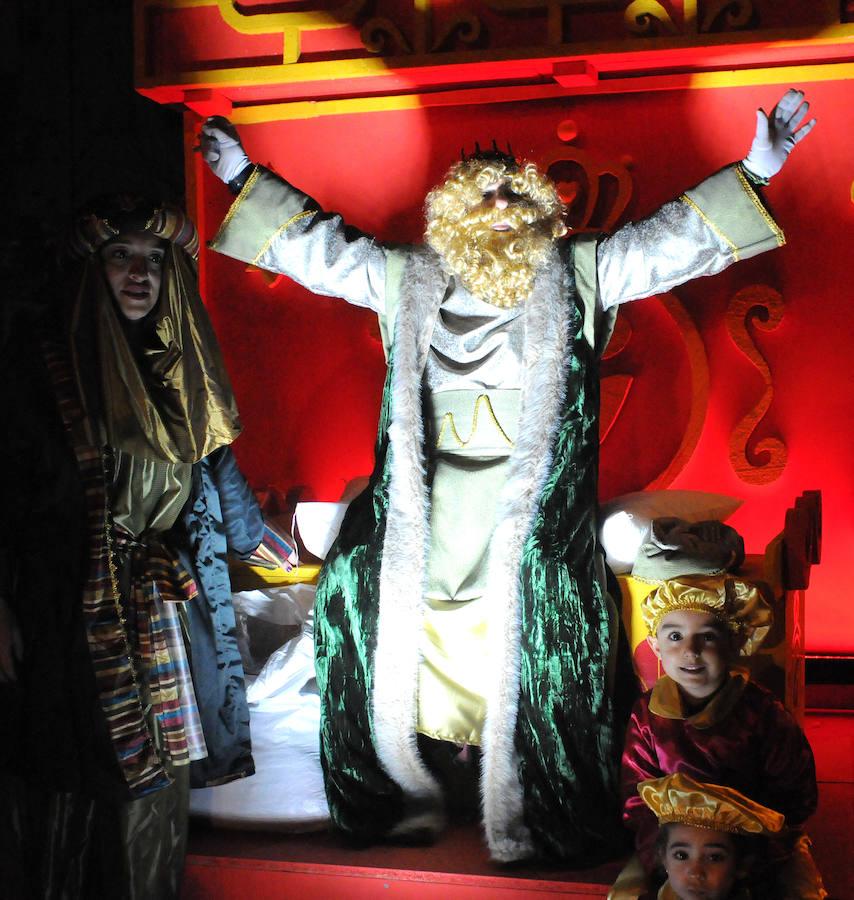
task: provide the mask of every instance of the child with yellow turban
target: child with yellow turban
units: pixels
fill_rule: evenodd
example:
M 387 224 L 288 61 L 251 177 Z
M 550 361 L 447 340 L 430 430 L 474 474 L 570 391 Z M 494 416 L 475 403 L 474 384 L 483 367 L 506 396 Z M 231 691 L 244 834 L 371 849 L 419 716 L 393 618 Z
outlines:
M 752 654 L 769 631 L 773 614 L 755 585 L 730 576 L 684 576 L 666 581 L 643 602 L 642 613 L 649 632 L 648 640 L 665 673 L 653 688 L 638 700 L 630 718 L 622 761 L 623 820 L 636 834 L 637 854 L 648 877 L 655 869 L 658 821 L 637 791 L 639 783 L 677 773 L 708 783 L 726 785 L 785 815 L 786 827 L 772 843 L 772 857 L 785 884 L 774 897 L 819 899 L 826 896 L 802 826 L 818 805 L 814 757 L 802 729 L 772 694 L 733 667 L 738 657 Z M 643 891 L 611 893 L 614 898 L 638 896 Z
M 698 782 L 686 775 L 677 773 L 643 782 L 638 787 L 639 796 L 659 822 L 657 848 L 660 863 L 668 877 L 657 896 L 659 900 L 746 900 L 757 897 L 751 886 L 754 867 L 762 857 L 767 838 L 779 834 L 784 824 L 784 817 L 775 811 L 754 802 L 733 789 L 720 785 Z

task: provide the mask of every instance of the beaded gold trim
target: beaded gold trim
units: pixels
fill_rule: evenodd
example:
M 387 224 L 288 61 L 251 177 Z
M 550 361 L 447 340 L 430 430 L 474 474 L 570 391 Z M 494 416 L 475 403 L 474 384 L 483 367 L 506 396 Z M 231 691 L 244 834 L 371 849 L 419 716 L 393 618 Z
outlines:
M 222 235 L 251 189 L 260 176 L 262 171 L 260 166 L 256 165 L 254 170 L 247 180 L 240 192 L 233 202 L 217 232 L 210 243 L 210 247 L 215 247 Z
M 292 225 L 301 219 L 310 216 L 314 216 L 317 210 L 304 210 L 290 218 L 283 224 L 271 235 L 253 259 L 251 265 L 257 265 L 262 256 L 265 254 L 275 239 Z
M 464 440 L 457 430 L 452 412 L 445 413 L 442 419 L 442 423 L 435 446 L 438 450 L 448 427 L 451 434 L 459 447 L 464 448 L 470 443 L 477 431 L 479 414 L 483 400 L 491 420 L 509 447 L 513 447 L 514 443 L 504 430 L 497 418 L 488 395 L 482 393 L 476 398 L 471 431 L 468 438 Z
M 735 166 L 736 175 L 745 191 L 770 229 L 774 234 L 777 240 L 778 246 L 783 246 L 786 242 L 785 236 L 783 232 L 771 216 L 758 196 L 749 180 L 746 176 L 740 164 Z
M 678 198 L 695 211 L 710 229 L 712 230 L 729 246 L 735 261 L 740 259 L 739 251 L 737 246 L 703 211 L 691 198 L 684 194 Z
M 728 827 L 723 823 L 715 822 L 713 817 L 710 816 L 710 821 L 689 815 L 681 814 L 674 815 L 664 812 L 662 816 L 659 820 L 660 824 L 672 823 L 683 824 L 715 831 L 719 831 L 734 834 L 747 833 L 747 829 L 742 829 L 735 826 Z
M 725 616 L 722 610 L 708 604 L 703 604 L 695 600 L 685 600 L 669 603 L 667 607 L 658 612 L 651 622 L 647 625 L 650 636 L 655 637 L 662 619 L 669 613 L 677 610 L 682 611 L 690 611 L 708 613 L 712 615 L 731 632 L 737 633 L 743 630 L 744 625 Z

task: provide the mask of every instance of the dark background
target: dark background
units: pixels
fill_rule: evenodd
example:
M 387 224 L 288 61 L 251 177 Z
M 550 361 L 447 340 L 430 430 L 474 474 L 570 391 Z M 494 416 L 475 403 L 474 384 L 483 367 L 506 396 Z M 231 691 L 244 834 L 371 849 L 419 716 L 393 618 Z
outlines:
M 38 280 L 46 263 L 44 253 L 87 199 L 102 192 L 123 191 L 182 201 L 184 190 L 181 114 L 139 96 L 133 89 L 132 0 L 7 0 L 4 4 L 0 34 L 0 63 L 6 94 L 6 121 L 12 124 L 3 140 L 2 169 L 6 211 L 1 228 L 5 285 L 18 293 L 33 279 Z

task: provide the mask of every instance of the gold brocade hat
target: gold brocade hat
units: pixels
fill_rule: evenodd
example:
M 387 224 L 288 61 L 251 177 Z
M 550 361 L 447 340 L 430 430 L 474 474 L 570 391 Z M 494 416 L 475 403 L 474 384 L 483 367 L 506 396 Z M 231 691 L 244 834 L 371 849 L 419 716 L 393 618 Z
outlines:
M 711 613 L 723 623 L 741 639 L 740 654 L 744 656 L 751 655 L 764 640 L 772 624 L 773 614 L 756 585 L 727 575 L 683 576 L 666 581 L 641 602 L 641 613 L 650 635 L 655 636 L 659 625 L 664 616 L 673 610 L 685 610 Z
M 780 832 L 784 823 L 784 815 L 752 801 L 736 790 L 720 785 L 698 782 L 683 773 L 675 773 L 661 778 L 642 781 L 637 787 L 638 793 L 662 825 L 673 822 L 727 833 L 749 835 L 768 835 Z

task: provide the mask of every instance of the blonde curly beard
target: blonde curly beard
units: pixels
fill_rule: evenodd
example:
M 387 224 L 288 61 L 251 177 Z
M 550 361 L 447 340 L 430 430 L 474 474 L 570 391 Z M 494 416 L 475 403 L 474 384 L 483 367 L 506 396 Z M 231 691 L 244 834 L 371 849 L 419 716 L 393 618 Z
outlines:
M 548 258 L 555 239 L 565 234 L 567 230 L 563 222 L 564 207 L 552 182 L 531 163 L 522 164 L 518 169 L 500 161 L 474 159 L 458 163 L 450 169 L 444 182 L 429 193 L 426 199 L 426 241 L 444 260 L 448 268 L 472 294 L 499 307 L 510 309 L 530 297 L 536 275 Z M 520 199 L 503 210 L 482 206 L 484 192 L 491 186 L 504 182 Z M 507 231 L 494 231 L 491 226 L 498 222 L 506 222 L 512 227 Z

